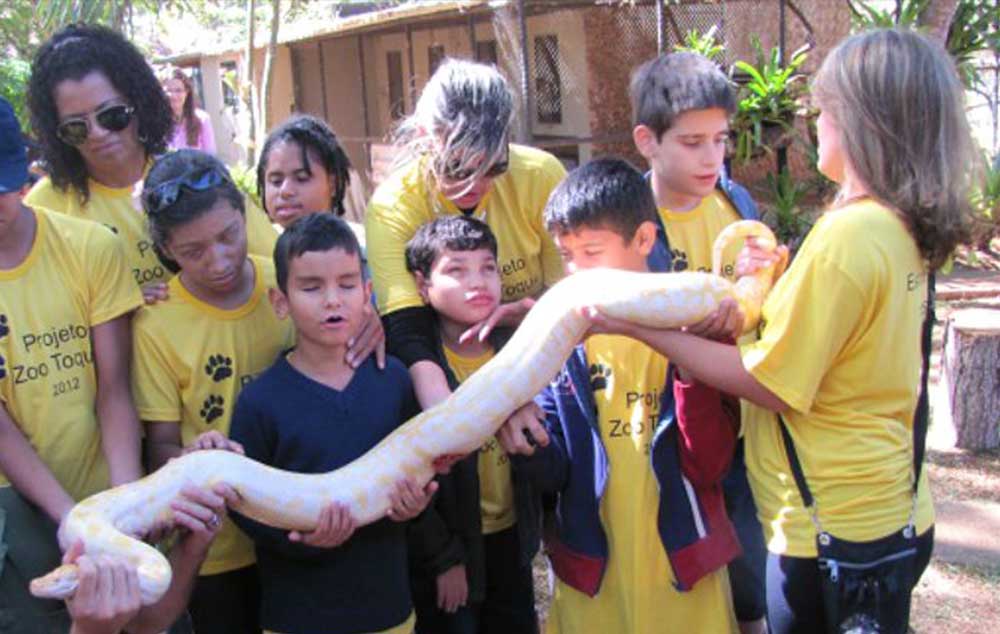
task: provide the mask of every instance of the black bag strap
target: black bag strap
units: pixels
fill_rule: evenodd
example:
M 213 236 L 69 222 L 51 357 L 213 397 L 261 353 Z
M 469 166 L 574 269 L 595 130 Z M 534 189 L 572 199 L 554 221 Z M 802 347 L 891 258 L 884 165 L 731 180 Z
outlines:
M 932 271 L 927 277 L 927 295 L 924 320 L 921 335 L 922 365 L 919 395 L 913 423 L 914 447 L 914 469 L 913 492 L 915 497 L 920 477 L 925 451 L 929 409 L 928 383 L 933 326 L 935 322 L 934 304 L 935 296 L 935 276 Z M 783 441 L 791 470 L 801 497 L 806 508 L 812 508 L 815 501 L 807 483 L 789 431 L 780 413 L 777 416 Z

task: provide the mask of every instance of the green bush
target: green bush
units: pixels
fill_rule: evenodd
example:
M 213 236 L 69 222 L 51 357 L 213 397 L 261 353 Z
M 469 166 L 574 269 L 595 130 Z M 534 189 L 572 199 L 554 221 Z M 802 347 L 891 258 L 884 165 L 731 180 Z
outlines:
M 28 80 L 30 76 L 30 63 L 16 58 L 0 59 L 0 95 L 11 103 L 25 133 L 30 133 L 28 113 L 26 103 L 26 96 Z

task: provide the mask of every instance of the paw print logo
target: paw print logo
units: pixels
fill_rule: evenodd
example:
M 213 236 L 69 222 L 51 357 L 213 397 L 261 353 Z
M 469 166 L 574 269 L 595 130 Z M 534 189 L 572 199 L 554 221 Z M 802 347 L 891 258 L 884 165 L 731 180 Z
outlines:
M 672 271 L 677 272 L 688 270 L 688 260 L 686 252 L 678 249 L 671 249 L 671 265 Z
M 224 414 L 224 397 L 216 395 L 211 395 L 204 401 L 200 414 L 204 421 L 209 424 Z
M 205 372 L 215 382 L 220 382 L 233 375 L 232 364 L 232 359 L 221 354 L 215 354 L 210 357 L 205 367 Z
M 8 319 L 6 315 L 0 314 L 0 339 L 2 339 L 9 334 Z
M 4 379 L 7 375 L 5 364 L 6 362 L 3 356 L 0 356 L 0 380 Z
M 611 378 L 611 370 L 602 364 L 598 363 L 590 365 L 589 372 L 592 391 L 596 392 L 607 388 L 609 379 Z

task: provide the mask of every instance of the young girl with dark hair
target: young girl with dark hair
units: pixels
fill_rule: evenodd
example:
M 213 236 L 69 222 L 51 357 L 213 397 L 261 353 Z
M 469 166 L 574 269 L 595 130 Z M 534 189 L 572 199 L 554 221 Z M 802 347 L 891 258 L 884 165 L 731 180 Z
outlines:
M 257 167 L 257 189 L 265 211 L 273 222 L 285 229 L 302 216 L 329 211 L 341 217 L 345 212 L 344 201 L 350 182 L 351 165 L 345 152 L 332 129 L 323 121 L 311 115 L 295 115 L 270 132 L 263 146 Z M 376 309 L 369 307 L 366 313 L 366 322 L 348 348 L 348 362 L 356 368 L 374 350 L 379 367 L 385 367 L 384 331 Z M 366 265 L 364 228 L 359 224 L 348 221 L 362 248 L 362 260 Z
M 227 440 L 231 412 L 241 388 L 267 367 L 294 341 L 290 321 L 277 319 L 265 295 L 276 283 L 272 259 L 248 254 L 244 201 L 224 166 L 215 158 L 197 150 L 181 150 L 159 159 L 151 168 L 145 182 L 142 200 L 155 253 L 166 269 L 178 273 L 170 280 L 166 299 L 141 309 L 135 318 L 133 336 L 133 392 L 138 413 L 145 425 L 150 469 L 154 469 L 190 448 L 223 448 L 240 450 Z M 189 607 L 196 632 L 258 633 L 259 586 L 251 541 L 227 519 L 202 568 Z

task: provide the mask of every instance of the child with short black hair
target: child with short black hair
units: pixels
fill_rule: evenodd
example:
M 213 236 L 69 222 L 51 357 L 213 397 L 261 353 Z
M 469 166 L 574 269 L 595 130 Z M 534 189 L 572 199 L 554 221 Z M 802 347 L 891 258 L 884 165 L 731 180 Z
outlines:
M 714 62 L 692 52 L 673 52 L 647 61 L 635 71 L 631 84 L 634 144 L 649 164 L 648 178 L 658 209 L 658 240 L 649 257 L 651 271 L 712 271 L 711 254 L 714 240 L 726 226 L 741 219 L 757 219 L 757 209 L 748 192 L 725 175 L 724 162 L 729 134 L 729 118 L 736 110 L 736 96 L 728 78 Z M 724 482 L 727 510 L 737 528 L 744 553 L 729 566 L 736 613 L 744 634 L 763 634 L 765 609 L 764 576 L 765 549 L 762 532 L 746 476 L 742 438 L 737 444 L 732 467 Z M 721 340 L 739 337 L 743 318 L 728 301 L 717 313 L 686 329 L 690 332 Z M 739 244 L 723 252 L 722 275 L 733 281 Z
M 297 113 L 272 130 L 265 141 L 257 165 L 257 190 L 265 211 L 282 232 L 299 218 L 313 213 L 330 212 L 341 217 L 345 216 L 345 197 L 350 191 L 352 169 L 349 159 L 335 133 L 325 121 L 311 115 Z M 383 326 L 373 303 L 372 308 L 366 312 L 364 325 L 347 350 L 348 361 L 356 367 L 374 350 L 379 367 L 384 366 L 385 351 Z M 356 222 L 347 222 L 361 244 L 361 255 L 367 271 L 364 226 Z
M 514 470 L 528 475 L 543 493 L 557 496 L 552 529 L 546 533 L 546 545 L 557 579 L 547 631 L 577 634 L 615 632 L 642 634 L 680 632 L 732 632 L 736 628 L 725 566 L 740 550 L 725 510 L 720 481 L 728 468 L 736 435 L 738 406 L 703 385 L 691 382 L 643 342 L 614 335 L 593 334 L 576 348 L 557 377 L 538 399 L 546 414 L 547 443 L 515 459 Z M 656 242 L 656 209 L 650 188 L 640 173 L 622 160 L 602 158 L 574 170 L 554 191 L 545 210 L 545 222 L 561 253 L 567 273 L 601 266 L 645 273 L 649 254 Z
M 533 633 L 537 631 L 531 564 L 539 543 L 537 499 L 526 479 L 511 472 L 508 455 L 492 437 L 479 451 L 456 463 L 448 474 L 439 476 L 440 491 L 432 508 L 410 527 L 411 570 L 417 615 L 418 634 Z M 461 334 L 493 312 L 501 300 L 501 278 L 497 262 L 497 241 L 487 224 L 466 216 L 443 216 L 420 227 L 406 246 L 406 266 L 415 279 L 420 296 L 436 313 L 438 360 L 453 390 L 491 359 L 510 332 L 501 328 L 484 342 L 475 337 L 462 340 Z
M 301 217 L 281 235 L 275 249 L 276 287 L 268 291 L 274 310 L 281 319 L 294 321 L 296 346 L 284 353 L 240 395 L 232 419 L 231 438 L 242 445 L 247 456 L 276 468 L 305 473 L 325 473 L 346 465 L 367 452 L 418 411 L 408 373 L 398 360 L 388 357 L 385 370 L 379 370 L 371 356 L 355 369 L 344 360 L 346 346 L 361 325 L 371 292 L 361 264 L 359 243 L 346 223 L 330 213 Z M 261 624 L 265 630 L 290 634 L 308 634 L 327 631 L 409 634 L 414 621 L 407 570 L 407 548 L 404 522 L 424 510 L 437 486 L 432 482 L 423 490 L 406 480 L 395 487 L 388 519 L 357 529 L 347 507 L 332 502 L 322 510 L 316 530 L 285 532 L 237 515 L 234 519 L 253 538 L 261 579 Z

